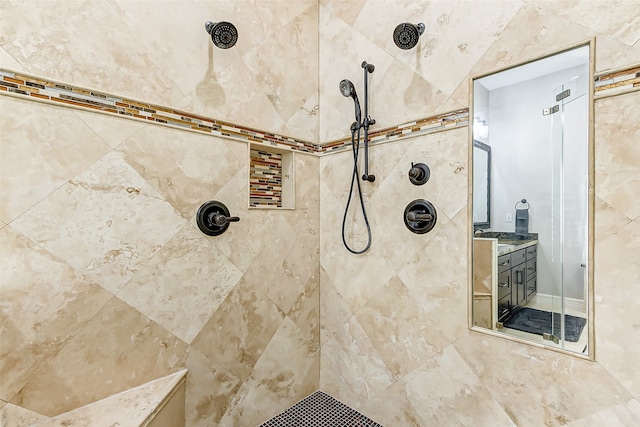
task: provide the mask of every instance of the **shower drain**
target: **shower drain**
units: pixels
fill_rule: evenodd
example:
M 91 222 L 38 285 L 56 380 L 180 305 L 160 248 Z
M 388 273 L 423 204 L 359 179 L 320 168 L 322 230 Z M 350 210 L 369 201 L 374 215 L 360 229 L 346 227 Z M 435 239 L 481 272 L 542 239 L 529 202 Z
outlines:
M 262 424 L 258 427 L 382 427 L 382 426 L 325 393 L 321 391 L 317 391 L 302 400 L 285 411 Z

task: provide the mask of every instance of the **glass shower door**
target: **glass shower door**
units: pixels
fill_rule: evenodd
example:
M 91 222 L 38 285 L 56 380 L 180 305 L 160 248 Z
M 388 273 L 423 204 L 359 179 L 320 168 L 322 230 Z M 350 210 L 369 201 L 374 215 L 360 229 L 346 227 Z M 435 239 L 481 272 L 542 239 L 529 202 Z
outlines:
M 574 351 L 583 352 L 587 350 L 586 315 L 588 293 L 586 287 L 587 257 L 588 209 L 583 208 L 588 205 L 588 123 L 583 117 L 588 117 L 588 74 L 580 74 L 553 91 L 559 109 L 552 117 L 552 156 L 553 160 L 552 175 L 552 245 L 551 264 L 553 287 L 551 298 L 552 320 L 552 330 L 547 338 L 562 348 L 569 348 Z

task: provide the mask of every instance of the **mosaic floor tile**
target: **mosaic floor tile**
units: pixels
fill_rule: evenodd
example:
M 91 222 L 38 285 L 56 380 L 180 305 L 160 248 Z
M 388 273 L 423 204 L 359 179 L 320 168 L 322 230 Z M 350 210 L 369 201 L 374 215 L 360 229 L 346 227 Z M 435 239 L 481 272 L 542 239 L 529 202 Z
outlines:
M 290 408 L 262 424 L 258 427 L 298 427 L 302 426 L 307 427 L 383 427 L 375 422 L 327 394 L 321 391 L 317 391 L 302 400 Z

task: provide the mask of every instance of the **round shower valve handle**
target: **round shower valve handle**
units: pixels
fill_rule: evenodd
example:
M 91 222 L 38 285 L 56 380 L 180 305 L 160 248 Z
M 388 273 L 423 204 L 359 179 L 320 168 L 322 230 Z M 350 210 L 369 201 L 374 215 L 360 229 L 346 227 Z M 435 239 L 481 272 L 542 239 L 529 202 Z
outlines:
M 204 234 L 211 236 L 216 236 L 225 232 L 228 228 L 231 222 L 238 222 L 240 217 L 234 217 L 230 216 L 229 209 L 222 203 L 218 201 L 207 201 L 198 210 L 196 217 L 196 221 L 199 228 Z

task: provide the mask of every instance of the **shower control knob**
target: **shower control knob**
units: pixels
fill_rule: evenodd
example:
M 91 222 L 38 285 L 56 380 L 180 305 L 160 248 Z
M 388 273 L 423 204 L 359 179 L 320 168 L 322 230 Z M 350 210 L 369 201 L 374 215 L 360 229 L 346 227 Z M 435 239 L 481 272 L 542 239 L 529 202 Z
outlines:
M 429 180 L 430 176 L 430 169 L 426 164 L 422 163 L 416 163 L 418 164 L 411 163 L 411 168 L 408 173 L 410 181 L 415 185 L 423 185 Z
M 196 217 L 196 221 L 199 228 L 204 234 L 211 236 L 216 236 L 225 232 L 228 228 L 230 223 L 240 221 L 239 217 L 231 217 L 228 208 L 222 203 L 218 201 L 207 201 L 198 210 Z

